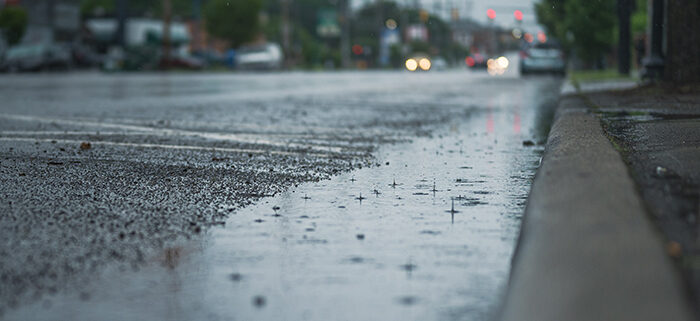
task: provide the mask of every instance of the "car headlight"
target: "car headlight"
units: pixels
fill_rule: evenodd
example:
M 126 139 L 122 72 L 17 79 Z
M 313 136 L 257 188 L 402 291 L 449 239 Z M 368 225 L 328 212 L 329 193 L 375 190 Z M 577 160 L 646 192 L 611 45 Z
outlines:
M 431 63 L 429 59 L 427 58 L 421 58 L 419 61 L 419 65 L 422 70 L 427 71 L 431 68 Z
M 411 58 L 407 60 L 406 59 L 405 65 L 406 69 L 410 71 L 415 71 L 418 67 L 418 63 L 415 59 Z

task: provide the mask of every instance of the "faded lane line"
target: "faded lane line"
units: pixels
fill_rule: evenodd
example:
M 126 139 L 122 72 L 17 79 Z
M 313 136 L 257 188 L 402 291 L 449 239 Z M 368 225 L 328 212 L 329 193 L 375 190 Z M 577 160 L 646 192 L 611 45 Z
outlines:
M 303 143 L 298 145 L 303 145 L 302 149 L 315 146 L 317 151 L 324 152 L 330 151 L 328 146 L 332 145 L 335 146 L 331 152 L 339 153 L 341 148 L 348 148 L 352 149 L 365 148 L 370 148 L 374 146 L 371 142 L 357 142 L 352 136 L 344 139 L 340 137 L 324 136 L 318 137 L 314 135 L 306 135 L 298 134 L 288 138 L 289 144 L 284 147 L 294 144 L 295 139 L 303 139 Z M 28 137 L 30 138 L 40 136 L 81 136 L 85 137 L 98 136 L 98 139 L 108 139 L 112 136 L 159 137 L 161 136 L 151 135 L 146 132 L 134 132 L 98 131 L 34 131 L 30 130 L 8 131 L 0 131 L 0 137 Z M 244 134 L 247 136 L 255 136 L 255 134 Z M 278 136 L 282 136 L 285 134 L 273 134 Z M 266 136 L 265 133 L 260 136 Z
M 117 135 L 130 136 L 147 135 L 150 133 L 143 131 L 132 131 L 128 132 L 122 131 L 75 131 L 67 130 L 63 131 L 17 130 L 0 130 L 0 135 L 69 135 L 73 136 L 82 135 L 97 135 L 102 136 Z M 315 134 L 293 133 L 247 133 L 243 134 L 237 134 L 243 136 L 282 137 L 286 137 L 290 139 L 302 139 L 325 140 L 354 140 L 360 138 L 366 138 L 361 136 L 354 136 L 346 134 Z M 399 141 L 403 137 L 395 135 L 391 137 Z
M 182 150 L 196 150 L 218 152 L 247 153 L 262 154 L 270 154 L 292 156 L 309 156 L 327 158 L 336 157 L 337 155 L 318 153 L 307 153 L 302 151 L 296 152 L 275 151 L 267 150 L 248 149 L 228 148 L 196 146 L 178 145 L 170 145 L 146 143 L 129 143 L 102 141 L 92 141 L 89 143 L 97 145 L 151 148 L 156 148 Z M 33 142 L 39 141 L 44 142 L 52 142 L 70 144 L 79 144 L 84 141 L 78 140 L 56 139 L 41 139 L 33 138 L 11 137 L 0 137 L 0 141 L 10 141 Z M 353 153 L 343 153 L 343 156 L 356 156 L 359 154 Z
M 139 132 L 150 133 L 163 136 L 167 135 L 197 137 L 208 139 L 229 141 L 241 143 L 266 145 L 278 147 L 291 148 L 311 149 L 320 152 L 325 152 L 329 151 L 338 153 L 342 152 L 341 148 L 335 147 L 330 147 L 318 148 L 312 145 L 279 141 L 275 141 L 267 139 L 244 137 L 246 135 L 213 133 L 202 132 L 187 130 L 167 129 L 155 128 L 143 126 L 119 124 L 99 122 L 87 120 L 77 120 L 61 119 L 31 116 L 4 114 L 0 114 L 0 118 L 4 118 L 16 120 L 55 123 L 59 123 L 78 126 L 90 126 L 119 129 Z

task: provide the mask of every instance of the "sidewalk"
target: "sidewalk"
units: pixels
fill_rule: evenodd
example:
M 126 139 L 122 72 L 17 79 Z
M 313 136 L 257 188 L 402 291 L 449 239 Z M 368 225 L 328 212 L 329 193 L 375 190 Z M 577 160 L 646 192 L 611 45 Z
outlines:
M 700 293 L 700 245 L 698 241 L 700 162 L 700 96 L 696 88 L 666 89 L 655 87 L 636 88 L 624 83 L 596 84 L 575 87 L 574 93 L 563 94 L 542 162 L 531 191 L 505 302 L 500 317 L 506 320 L 694 320 L 698 304 L 695 293 Z M 600 91 L 612 87 L 616 90 Z

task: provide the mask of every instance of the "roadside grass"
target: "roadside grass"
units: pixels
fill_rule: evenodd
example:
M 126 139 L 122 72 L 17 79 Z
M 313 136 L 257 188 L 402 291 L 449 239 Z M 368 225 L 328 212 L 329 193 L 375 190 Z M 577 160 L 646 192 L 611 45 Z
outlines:
M 625 75 L 621 75 L 614 69 L 605 69 L 603 70 L 574 70 L 569 72 L 569 79 L 572 83 L 577 84 L 591 82 L 603 81 L 618 80 L 635 80 L 639 78 L 635 76 Z M 638 73 L 636 70 L 631 73 L 633 75 L 637 75 Z

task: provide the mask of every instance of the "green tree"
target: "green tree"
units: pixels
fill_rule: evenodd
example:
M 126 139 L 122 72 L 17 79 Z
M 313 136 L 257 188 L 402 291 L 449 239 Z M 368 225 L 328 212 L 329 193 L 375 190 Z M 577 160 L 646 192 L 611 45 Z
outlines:
M 589 62 L 594 62 L 600 58 L 602 54 L 609 51 L 614 43 L 616 35 L 615 30 L 617 22 L 615 0 L 568 0 L 565 5 L 565 9 L 567 13 L 564 20 L 568 31 L 570 31 L 573 37 L 573 46 L 576 51 L 583 60 Z
M 262 0 L 248 0 L 244 1 L 232 0 L 209 0 L 204 10 L 204 14 L 207 31 L 213 36 L 230 41 L 232 46 L 236 47 L 253 39 L 259 30 L 259 13 L 262 7 Z
M 632 14 L 631 19 L 631 30 L 633 35 L 646 33 L 647 15 L 647 0 L 636 0 L 635 10 Z
M 16 7 L 5 7 L 0 12 L 0 28 L 2 31 L 5 38 L 9 45 L 17 44 L 22 38 L 26 29 L 27 23 L 27 13 L 23 9 Z
M 615 0 L 542 0 L 534 7 L 539 22 L 546 27 L 548 33 L 556 38 L 564 44 L 566 49 L 575 51 L 580 58 L 586 62 L 593 63 L 598 61 L 603 54 L 611 49 L 615 41 L 616 15 Z
M 542 0 L 535 4 L 534 7 L 538 22 L 545 27 L 546 30 L 549 35 L 559 40 L 566 49 L 570 49 L 570 45 L 567 40 L 568 40 L 567 34 L 568 30 L 564 18 L 566 16 L 565 5 L 566 2 L 572 0 Z

